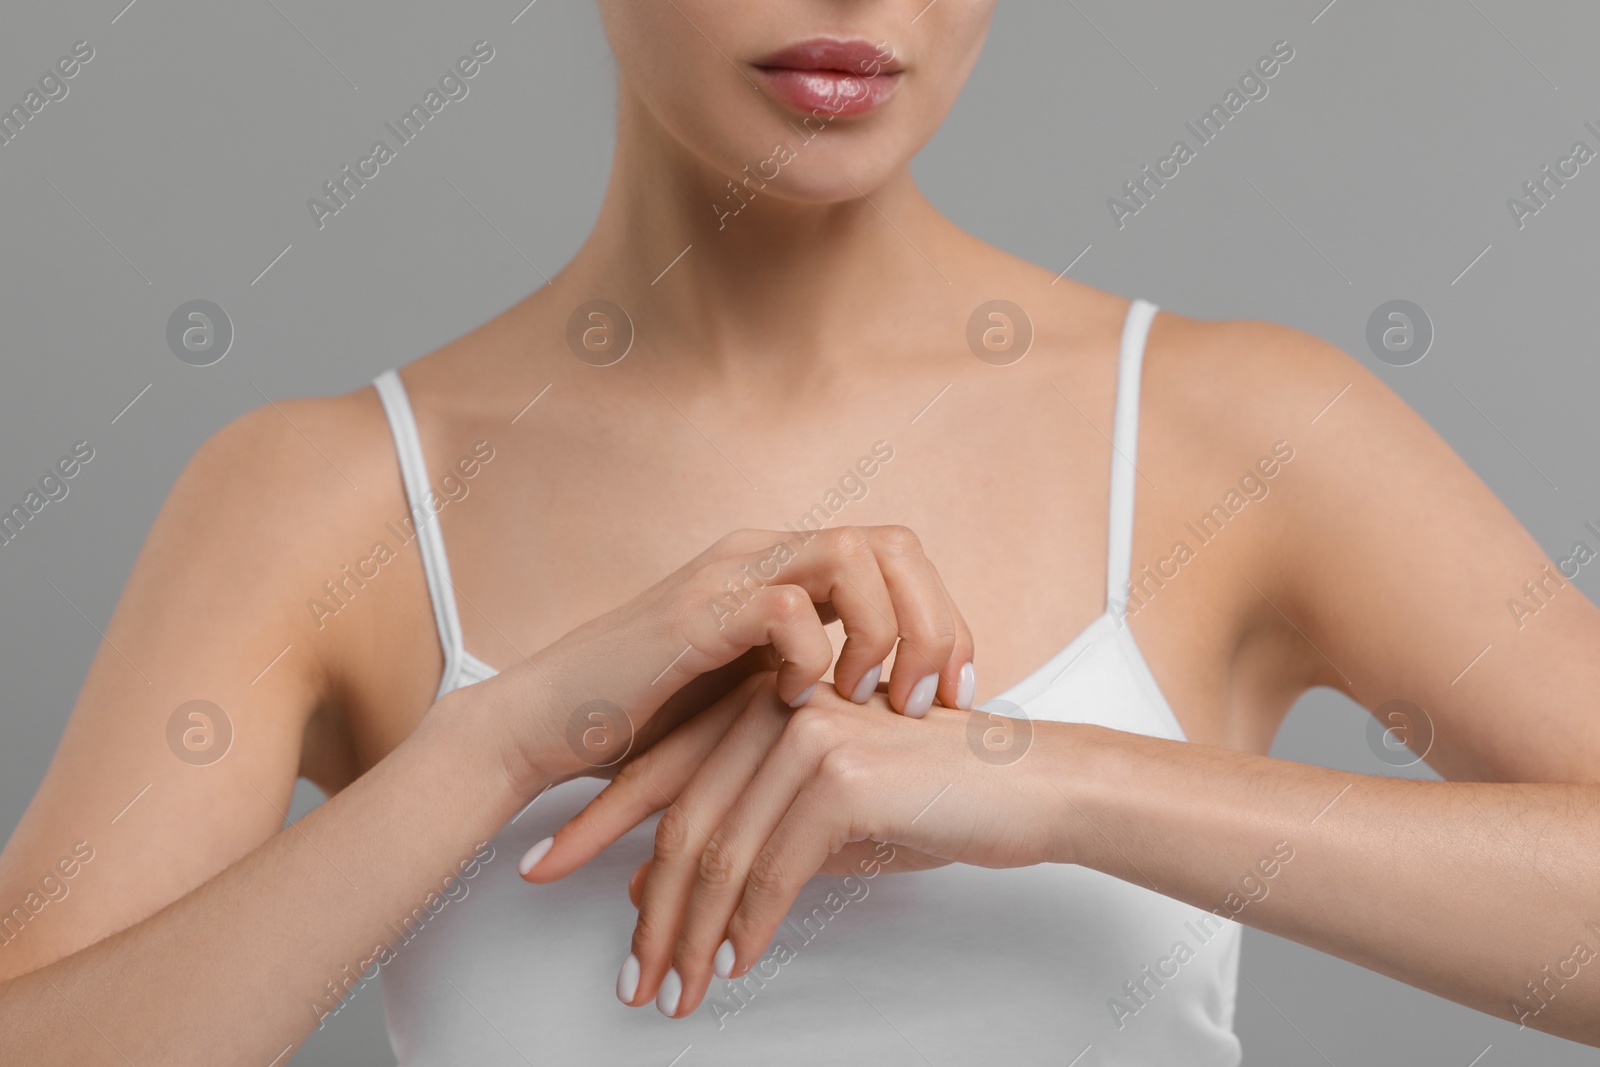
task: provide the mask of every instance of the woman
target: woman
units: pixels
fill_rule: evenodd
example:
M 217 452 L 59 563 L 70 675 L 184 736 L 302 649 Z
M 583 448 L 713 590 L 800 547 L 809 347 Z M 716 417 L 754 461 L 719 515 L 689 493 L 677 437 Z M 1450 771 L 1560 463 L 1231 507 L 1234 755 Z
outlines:
M 552 283 L 468 336 L 350 396 L 270 405 L 227 426 L 194 457 L 149 537 L 41 790 L 0 860 L 0 903 L 29 900 L 0 950 L 0 1030 L 15 1062 L 278 1062 L 378 974 L 401 1062 L 1238 1064 L 1232 1020 L 1240 922 L 1281 934 L 1482 1010 L 1592 1044 L 1600 1041 L 1592 976 L 1596 725 L 1583 704 L 1600 681 L 1595 608 L 1554 584 L 1538 546 L 1437 437 L 1361 367 L 1316 340 L 1276 326 L 1195 321 L 1053 277 L 962 234 L 920 198 L 906 164 L 939 124 L 978 55 L 991 3 L 601 2 L 621 85 L 614 173 L 594 234 Z M 1443 784 L 1368 778 L 1268 759 L 1272 735 L 1295 698 L 1314 685 L 1334 686 L 1386 718 L 1405 700 Z M 297 775 L 331 796 L 290 830 L 282 818 Z M 1536 625 L 1516 629 L 1503 604 L 1531 581 L 1545 591 Z

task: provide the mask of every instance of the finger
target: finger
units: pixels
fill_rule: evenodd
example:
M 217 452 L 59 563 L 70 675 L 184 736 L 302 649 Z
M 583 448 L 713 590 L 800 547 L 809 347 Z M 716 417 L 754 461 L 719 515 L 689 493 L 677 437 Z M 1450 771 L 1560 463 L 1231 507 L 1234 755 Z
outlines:
M 686 1015 L 697 1007 L 713 977 L 713 961 L 725 937 L 727 923 L 751 881 L 761 881 L 766 875 L 751 864 L 827 751 L 836 743 L 844 712 L 809 707 L 792 714 L 779 739 L 704 847 L 698 868 L 681 893 L 682 918 L 672 957 L 683 991 L 674 1015 Z
M 713 582 L 726 592 L 714 601 L 713 612 L 721 629 L 730 617 L 747 610 L 756 600 L 757 592 L 781 582 L 806 590 L 822 625 L 837 619 L 843 622 L 846 641 L 836 664 L 829 649 L 835 684 L 849 694 L 892 653 L 898 636 L 891 599 L 867 535 L 860 528 L 845 527 L 793 535 L 773 533 L 766 544 L 738 538 L 735 542 L 749 551 L 719 557 Z M 816 678 L 799 681 L 802 688 Z M 864 685 L 869 694 L 876 681 Z
M 806 591 L 823 623 L 836 615 L 844 624 L 846 640 L 833 673 L 838 689 L 860 703 L 875 690 L 885 659 L 899 646 L 889 692 L 893 707 L 919 718 L 937 697 L 952 707 L 960 704 L 963 693 L 972 691 L 971 633 L 913 532 L 903 527 L 841 527 L 797 536 L 746 530 L 730 535 L 702 557 L 705 585 L 717 591 L 691 614 L 715 628 L 696 644 L 702 651 L 684 669 L 704 669 L 701 659 L 725 657 L 730 621 L 743 620 L 746 628 L 735 629 L 741 639 L 751 639 L 748 609 L 780 580 Z M 794 706 L 821 675 L 812 671 L 808 658 L 781 680 L 780 690 Z
M 953 706 L 960 686 L 959 664 L 950 669 L 964 632 L 970 647 L 970 631 L 956 621 L 959 617 L 937 571 L 923 551 L 919 538 L 905 526 L 869 527 L 875 555 L 887 585 L 900 638 L 888 688 L 890 705 L 910 717 L 922 717 L 942 691 Z M 970 658 L 969 646 L 961 651 Z
M 791 701 L 826 673 L 833 660 L 832 646 L 807 592 L 774 583 L 778 572 L 769 567 L 755 573 L 737 558 L 761 544 L 782 546 L 792 534 L 757 531 L 739 531 L 724 538 L 630 602 L 620 630 L 607 626 L 608 617 L 593 620 L 542 650 L 530 665 L 547 683 L 550 676 L 564 676 L 568 688 L 591 699 L 604 699 L 648 720 L 670 695 L 764 647 L 776 653 L 786 668 L 780 689 Z M 594 664 L 596 639 L 604 651 L 617 652 Z
M 657 828 L 656 850 L 639 892 L 638 914 L 632 944 L 633 958 L 638 962 L 640 979 L 630 1003 L 639 1004 L 656 995 L 671 966 L 683 909 L 701 865 L 701 856 L 715 828 L 722 823 L 767 754 L 781 736 L 790 714 L 769 682 L 755 697 L 672 804 L 664 810 Z M 675 1003 L 659 1002 L 669 1015 L 677 1008 Z
M 770 644 L 782 660 L 777 672 L 777 690 L 789 706 L 802 705 L 833 663 L 833 648 L 808 590 L 799 584 L 767 585 L 747 594 L 738 611 L 730 609 L 722 613 L 696 612 L 690 620 L 693 631 L 688 637 L 691 647 L 727 643 L 746 648 Z
M 843 790 L 824 778 L 807 782 L 752 860 L 751 874 L 724 930 L 734 958 L 729 973 L 737 977 L 760 960 L 803 887 L 836 849 L 856 838 L 849 837 L 849 807 Z
M 975 641 L 967 623 L 957 607 L 953 597 L 945 590 L 951 614 L 957 629 L 956 641 L 950 657 L 941 671 L 939 690 L 939 701 L 946 706 L 970 711 L 975 704 L 976 690 L 975 655 Z
M 647 752 L 625 766 L 609 784 L 553 836 L 533 845 L 518 867 L 525 881 L 542 884 L 559 880 L 593 859 L 598 853 L 677 798 L 705 758 L 724 737 L 765 679 L 754 675 L 710 707 L 652 746 Z
M 845 641 L 833 670 L 834 686 L 860 703 L 875 689 L 882 665 L 893 651 L 899 634 L 893 601 L 868 534 L 860 527 L 843 527 L 820 532 L 801 548 L 796 559 L 785 572 L 786 578 L 808 589 L 813 597 L 843 623 Z

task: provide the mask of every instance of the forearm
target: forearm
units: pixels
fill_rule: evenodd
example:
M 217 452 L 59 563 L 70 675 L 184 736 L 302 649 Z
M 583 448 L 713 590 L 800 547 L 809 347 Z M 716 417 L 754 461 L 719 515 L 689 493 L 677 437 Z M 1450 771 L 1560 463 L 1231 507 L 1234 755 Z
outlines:
M 525 802 L 504 771 L 500 754 L 475 724 L 476 710 L 463 692 L 454 703 L 434 709 L 414 734 L 360 779 L 203 885 L 147 919 L 73 955 L 0 984 L 0 1025 L 6 1062 L 267 1063 L 289 1046 L 297 1047 L 344 991 L 345 976 L 360 973 L 399 933 L 399 925 L 431 897 L 447 895 L 445 883 Z M 490 863 L 515 863 L 515 857 L 494 856 Z
M 1060 799 L 1052 810 L 1066 828 L 1073 861 L 1343 958 L 1493 1015 L 1593 1044 L 1600 1044 L 1600 874 L 1596 851 L 1600 788 L 1584 785 L 1407 781 L 1358 775 L 1237 752 L 1076 726 L 1063 726 L 1040 754 L 1061 764 Z M 1279 862 L 1281 842 L 1294 851 L 1290 862 Z

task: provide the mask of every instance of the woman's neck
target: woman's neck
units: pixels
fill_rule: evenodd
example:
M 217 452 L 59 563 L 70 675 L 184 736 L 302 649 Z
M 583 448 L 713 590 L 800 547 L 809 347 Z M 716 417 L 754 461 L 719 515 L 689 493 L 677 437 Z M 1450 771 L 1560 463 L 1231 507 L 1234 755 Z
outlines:
M 869 187 L 855 181 L 863 196 L 840 202 L 813 204 L 781 199 L 784 159 L 794 163 L 807 151 L 803 128 L 761 159 L 752 159 L 736 186 L 693 156 L 623 86 L 612 174 L 596 226 L 576 257 L 551 286 L 572 306 L 597 297 L 613 301 L 629 312 L 642 344 L 719 376 L 768 371 L 773 363 L 826 369 L 827 363 L 857 361 L 863 349 L 904 330 L 903 309 L 944 300 L 959 243 L 969 239 L 927 203 L 905 168 Z

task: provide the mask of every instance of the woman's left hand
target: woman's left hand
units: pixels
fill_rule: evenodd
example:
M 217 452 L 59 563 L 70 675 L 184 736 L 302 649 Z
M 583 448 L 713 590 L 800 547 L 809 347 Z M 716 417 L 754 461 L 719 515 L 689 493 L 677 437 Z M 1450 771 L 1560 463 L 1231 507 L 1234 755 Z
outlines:
M 709 754 L 692 765 L 661 752 L 688 781 L 647 781 L 648 766 L 630 780 L 626 772 L 560 834 L 527 880 L 548 882 L 569 872 L 651 811 L 665 808 L 657 828 L 655 856 L 634 881 L 639 914 L 630 955 L 619 978 L 618 995 L 629 1005 L 655 1000 L 665 1015 L 682 1018 L 698 1007 L 713 977 L 740 976 L 760 959 L 805 883 L 854 842 L 881 841 L 897 845 L 898 870 L 953 861 L 996 868 L 1071 861 L 1059 827 L 1050 814 L 1064 806 L 1041 748 L 1049 743 L 1032 722 L 936 707 L 921 721 L 898 716 L 880 696 L 858 706 L 824 686 L 807 706 L 792 712 L 767 681 L 759 685 L 745 707 L 681 727 L 675 740 L 687 750 L 716 737 Z

